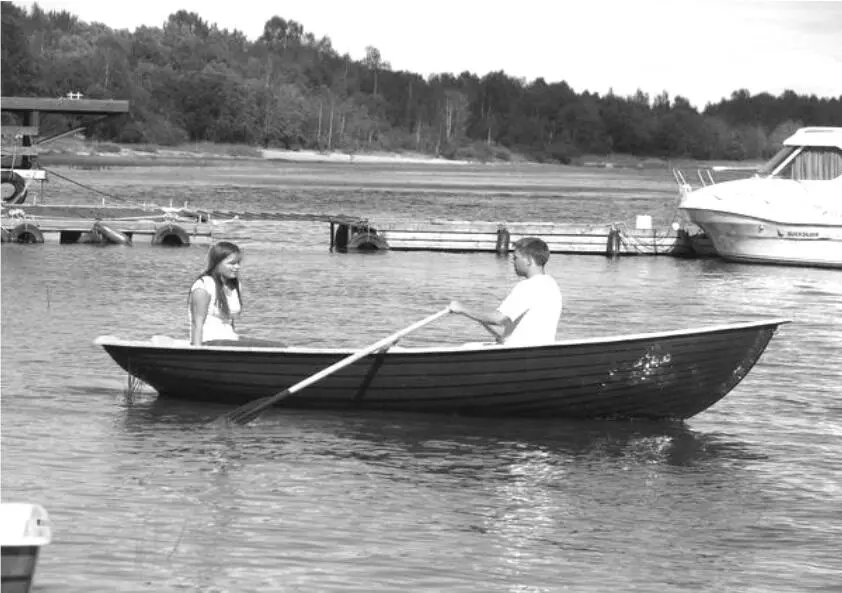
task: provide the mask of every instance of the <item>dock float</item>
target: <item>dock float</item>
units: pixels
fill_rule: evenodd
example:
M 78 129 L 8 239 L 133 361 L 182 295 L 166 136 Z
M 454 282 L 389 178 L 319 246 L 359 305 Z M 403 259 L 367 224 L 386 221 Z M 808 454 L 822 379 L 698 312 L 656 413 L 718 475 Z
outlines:
M 549 222 L 512 222 L 431 220 L 422 222 L 394 222 L 384 221 L 379 223 L 331 224 L 331 248 L 340 251 L 392 250 L 397 251 L 432 251 L 509 253 L 518 239 L 528 236 L 541 237 L 553 253 L 588 254 L 609 256 L 630 255 L 667 255 L 677 257 L 696 257 L 713 255 L 708 239 L 699 233 L 676 225 L 663 229 L 652 228 L 645 219 L 633 229 L 623 223 L 603 224 L 568 224 Z
M 0 223 L 3 243 L 34 243 L 55 242 L 64 244 L 77 243 L 118 244 L 129 245 L 145 239 L 153 245 L 174 246 L 187 246 L 193 243 L 211 243 L 214 232 L 214 220 L 201 213 L 175 208 L 116 206 L 15 205 L 3 208 Z

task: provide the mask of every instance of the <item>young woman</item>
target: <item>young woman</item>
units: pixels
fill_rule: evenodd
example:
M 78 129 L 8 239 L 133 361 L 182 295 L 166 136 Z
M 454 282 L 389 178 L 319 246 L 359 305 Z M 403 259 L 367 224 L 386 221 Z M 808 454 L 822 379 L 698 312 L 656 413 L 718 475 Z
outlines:
M 190 340 L 192 345 L 197 346 L 213 340 L 238 340 L 239 337 L 235 330 L 235 320 L 240 314 L 242 306 L 239 277 L 239 273 L 242 257 L 240 248 L 235 244 L 221 240 L 209 249 L 207 269 L 198 278 L 191 287 L 189 298 Z

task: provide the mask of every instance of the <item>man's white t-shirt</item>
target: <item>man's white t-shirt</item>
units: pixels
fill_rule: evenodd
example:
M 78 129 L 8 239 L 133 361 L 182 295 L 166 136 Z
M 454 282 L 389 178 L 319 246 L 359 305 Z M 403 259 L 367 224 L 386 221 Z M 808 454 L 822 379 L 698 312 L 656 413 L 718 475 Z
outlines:
M 505 345 L 541 345 L 555 342 L 557 328 L 562 310 L 562 296 L 559 286 L 553 278 L 546 274 L 540 274 L 523 280 L 516 284 L 497 310 L 509 318 L 514 324 L 511 333 L 502 340 Z

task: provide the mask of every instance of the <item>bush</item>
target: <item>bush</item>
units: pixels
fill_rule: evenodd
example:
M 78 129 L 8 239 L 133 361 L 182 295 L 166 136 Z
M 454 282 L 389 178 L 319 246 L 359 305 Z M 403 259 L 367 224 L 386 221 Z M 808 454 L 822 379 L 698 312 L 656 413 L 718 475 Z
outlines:
M 115 144 L 111 143 L 99 143 L 94 145 L 95 152 L 100 153 L 108 153 L 112 154 L 121 152 L 121 147 Z
M 157 154 L 159 150 L 157 146 L 153 145 L 144 144 L 140 144 L 135 147 L 135 150 L 142 152 L 146 152 L 154 154 Z
M 580 151 L 574 146 L 566 142 L 561 141 L 557 141 L 547 147 L 544 153 L 552 160 L 565 164 L 570 164 L 573 158 L 580 156 Z
M 449 160 L 467 160 L 483 162 L 487 162 L 493 160 L 494 152 L 491 147 L 480 141 L 458 145 L 454 143 L 450 143 L 444 146 L 441 150 L 441 156 Z
M 512 160 L 512 153 L 508 148 L 500 146 L 502 147 L 496 147 L 493 151 L 494 158 L 503 161 L 508 162 Z
M 168 121 L 161 116 L 156 115 L 148 120 L 139 124 L 139 129 L 142 137 L 139 141 L 165 146 L 175 146 L 187 143 L 189 139 L 187 132 L 182 128 Z
M 262 156 L 262 152 L 258 149 L 254 147 L 246 145 L 231 145 L 226 152 L 229 156 L 236 157 L 243 157 L 258 158 Z

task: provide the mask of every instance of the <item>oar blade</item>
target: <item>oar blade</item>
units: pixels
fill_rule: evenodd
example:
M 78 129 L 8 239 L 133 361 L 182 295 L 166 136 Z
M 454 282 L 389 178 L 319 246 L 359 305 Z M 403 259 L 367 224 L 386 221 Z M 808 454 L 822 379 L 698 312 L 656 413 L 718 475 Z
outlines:
M 225 425 L 245 425 L 257 418 L 265 408 L 271 406 L 274 402 L 284 398 L 291 394 L 288 388 L 284 392 L 261 398 L 238 408 L 232 412 L 222 417 L 218 422 Z

